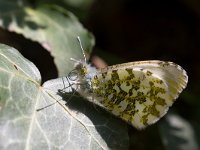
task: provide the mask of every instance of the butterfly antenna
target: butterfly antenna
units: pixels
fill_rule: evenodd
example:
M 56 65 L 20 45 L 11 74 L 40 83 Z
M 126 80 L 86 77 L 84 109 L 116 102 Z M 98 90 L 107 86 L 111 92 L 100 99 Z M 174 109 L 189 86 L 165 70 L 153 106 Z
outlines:
M 87 63 L 87 61 L 84 49 L 83 49 L 80 37 L 78 36 L 77 35 L 77 39 L 79 43 L 84 57 L 85 63 Z

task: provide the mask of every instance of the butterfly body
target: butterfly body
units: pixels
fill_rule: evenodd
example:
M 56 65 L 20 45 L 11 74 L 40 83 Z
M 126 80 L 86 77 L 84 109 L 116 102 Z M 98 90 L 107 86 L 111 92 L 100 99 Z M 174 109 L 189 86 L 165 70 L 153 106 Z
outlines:
M 161 117 L 165 115 L 168 109 L 173 103 L 178 96 L 186 86 L 188 78 L 186 73 L 180 66 L 175 64 L 171 62 L 153 60 L 151 61 L 143 61 L 133 62 L 111 66 L 103 69 L 97 69 L 84 62 L 80 61 L 76 62 L 75 66 L 75 70 L 77 73 L 77 77 L 75 81 L 76 88 L 79 93 L 84 97 L 96 104 L 102 107 L 116 116 L 124 120 L 135 127 L 141 129 L 145 127 L 158 121 Z

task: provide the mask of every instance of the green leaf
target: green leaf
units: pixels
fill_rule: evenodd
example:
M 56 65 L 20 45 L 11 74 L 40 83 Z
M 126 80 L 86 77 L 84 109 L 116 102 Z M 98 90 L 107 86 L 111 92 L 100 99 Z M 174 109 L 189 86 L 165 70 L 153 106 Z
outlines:
M 38 70 L 33 63 L 26 59 L 16 50 L 5 45 L 0 45 L 0 123 L 0 149 L 14 149 L 18 150 L 27 149 L 25 150 L 34 149 L 77 149 L 75 150 L 84 149 L 128 149 L 128 145 L 129 141 L 126 124 L 122 121 L 105 112 L 105 111 L 95 106 L 86 100 L 81 98 L 67 98 L 67 93 L 62 93 L 58 91 L 64 86 L 61 78 L 48 81 L 42 86 L 40 86 L 40 82 L 41 78 Z
M 54 4 L 56 3 L 57 5 L 61 5 L 61 4 L 69 7 L 69 6 L 73 8 L 83 9 L 85 10 L 89 8 L 95 0 L 41 0 L 38 2 L 42 3 L 40 2 L 47 3 L 54 3 Z
M 80 49 L 80 46 L 76 39 L 79 35 L 83 45 L 84 50 L 90 53 L 94 44 L 94 39 L 93 35 L 86 30 L 79 22 L 77 18 L 70 12 L 59 7 L 52 7 L 48 6 L 44 7 L 38 7 L 34 9 L 31 8 L 19 1 L 6 1 L 0 0 L 0 26 L 6 29 L 23 35 L 27 38 L 40 43 L 44 48 L 48 50 L 53 57 L 59 73 L 59 76 L 64 76 L 70 71 L 74 64 L 70 60 L 70 58 L 79 59 L 84 57 Z
M 91 5 L 92 2 L 93 4 L 94 0 L 63 0 L 63 2 L 71 6 L 76 7 L 81 7 L 85 8 L 86 6 L 86 8 Z
M 187 149 L 198 150 L 199 148 L 197 137 L 198 137 L 200 132 L 196 132 L 196 131 L 193 125 L 188 121 L 187 121 L 176 114 L 169 113 L 166 117 L 166 120 L 162 122 L 159 124 L 161 136 L 162 140 L 166 150 L 189 150 Z

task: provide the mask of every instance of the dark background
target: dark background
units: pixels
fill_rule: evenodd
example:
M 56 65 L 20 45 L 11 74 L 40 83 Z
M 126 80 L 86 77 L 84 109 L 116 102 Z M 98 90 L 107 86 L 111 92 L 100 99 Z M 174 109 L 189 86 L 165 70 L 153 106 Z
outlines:
M 85 26 L 95 35 L 96 41 L 96 46 L 93 52 L 93 55 L 101 56 L 109 65 L 119 63 L 134 61 L 154 59 L 172 61 L 182 66 L 187 71 L 189 78 L 188 86 L 177 101 L 173 106 L 171 111 L 175 111 L 187 120 L 197 123 L 199 126 L 200 120 L 200 102 L 199 98 L 200 88 L 200 56 L 199 52 L 200 46 L 200 1 L 164 0 L 163 1 L 157 0 L 152 1 L 142 0 L 138 1 L 134 0 L 102 0 L 100 1 L 96 1 L 92 6 L 89 12 L 89 16 L 86 22 L 84 22 Z M 129 128 L 129 132 L 131 139 L 131 145 L 130 149 L 163 149 L 156 125 L 149 127 L 144 131 L 137 131 L 131 127 Z

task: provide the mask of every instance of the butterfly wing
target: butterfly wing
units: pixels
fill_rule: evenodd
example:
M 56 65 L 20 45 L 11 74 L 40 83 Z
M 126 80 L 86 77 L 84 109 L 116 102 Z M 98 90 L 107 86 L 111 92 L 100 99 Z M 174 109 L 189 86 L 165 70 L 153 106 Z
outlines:
M 111 66 L 107 68 L 98 70 L 98 72 L 91 81 L 93 90 L 93 96 L 97 104 L 98 104 L 115 115 L 130 123 L 136 128 L 141 129 L 145 127 L 150 124 L 153 124 L 163 116 L 165 115 L 168 109 L 173 103 L 178 96 L 187 85 L 188 78 L 186 73 L 180 66 L 175 64 L 171 62 L 157 61 L 140 61 L 138 62 L 133 62 L 117 65 Z

